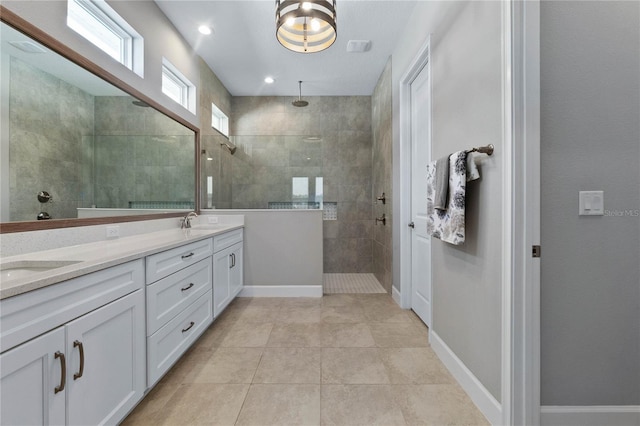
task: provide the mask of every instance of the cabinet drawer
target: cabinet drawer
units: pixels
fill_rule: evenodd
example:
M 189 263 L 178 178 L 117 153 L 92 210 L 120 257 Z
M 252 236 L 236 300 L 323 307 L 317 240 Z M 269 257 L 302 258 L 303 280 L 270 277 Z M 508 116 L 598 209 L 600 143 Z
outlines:
M 243 241 L 243 229 L 238 229 L 233 231 L 227 232 L 223 234 L 217 235 L 214 238 L 213 245 L 214 243 L 214 253 L 219 251 L 239 242 Z
M 209 257 L 195 264 L 177 272 L 152 284 L 147 287 L 147 336 L 151 335 L 167 322 L 178 314 L 199 297 L 212 288 L 212 265 L 211 258 Z
M 148 371 L 147 378 L 149 387 L 153 385 L 176 361 L 212 322 L 212 292 L 208 291 L 185 310 L 147 339 L 147 348 L 148 360 L 147 367 Z
M 193 264 L 209 256 L 213 253 L 212 244 L 212 239 L 210 238 L 204 240 L 198 241 L 179 247 L 146 257 L 146 283 L 150 284 L 175 272 Z
M 144 274 L 143 263 L 141 259 L 96 272 L 0 301 L 0 348 L 4 351 L 104 305 L 130 293 L 144 287 Z

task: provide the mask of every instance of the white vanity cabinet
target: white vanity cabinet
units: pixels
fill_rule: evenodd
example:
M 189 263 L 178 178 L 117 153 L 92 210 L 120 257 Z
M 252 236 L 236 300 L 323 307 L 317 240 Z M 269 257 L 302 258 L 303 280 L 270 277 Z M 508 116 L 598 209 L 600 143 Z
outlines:
M 223 234 L 214 237 L 214 249 L 213 262 L 214 276 L 213 281 L 214 317 L 217 318 L 226 307 L 239 293 L 242 289 L 243 285 L 243 230 L 239 229 Z
M 145 389 L 145 360 L 144 275 L 143 262 L 139 260 L 109 268 L 61 283 L 0 301 L 0 341 L 3 352 L 0 357 L 1 424 L 14 425 L 61 424 L 78 425 L 118 423 L 142 397 Z
M 1 404 L 0 419 L 0 424 L 7 425 L 64 425 L 66 421 L 66 381 L 65 334 L 63 328 L 59 328 L 19 346 L 0 355 L 1 382 L 0 389 Z
M 146 257 L 147 273 L 147 382 L 149 387 L 156 383 L 213 321 L 212 268 L 213 240 L 209 238 Z

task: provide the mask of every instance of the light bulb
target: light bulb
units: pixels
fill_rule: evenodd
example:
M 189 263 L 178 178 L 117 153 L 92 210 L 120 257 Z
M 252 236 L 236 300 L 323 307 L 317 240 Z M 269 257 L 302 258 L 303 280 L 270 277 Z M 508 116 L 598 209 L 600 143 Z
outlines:
M 205 25 L 201 25 L 198 29 L 201 34 L 206 35 L 210 35 L 212 31 L 211 30 L 209 27 Z
M 303 2 L 302 5 L 302 9 L 307 10 L 311 10 L 312 8 L 312 4 L 309 2 Z
M 291 17 L 286 20 L 286 25 L 290 27 L 292 27 L 295 23 L 295 18 Z
M 321 25 L 319 21 L 320 20 L 314 19 L 311 20 L 311 29 L 314 31 L 316 31 L 320 30 Z
M 264 79 L 264 81 L 265 83 L 270 84 L 274 83 L 275 81 L 276 80 L 272 77 L 269 76 Z

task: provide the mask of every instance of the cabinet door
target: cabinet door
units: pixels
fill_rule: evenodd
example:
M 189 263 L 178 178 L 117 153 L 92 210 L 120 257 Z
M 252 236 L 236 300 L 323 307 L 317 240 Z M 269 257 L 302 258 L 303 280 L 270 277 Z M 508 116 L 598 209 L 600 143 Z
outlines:
M 56 353 L 64 355 L 65 345 L 64 335 L 64 328 L 58 328 L 12 349 L 0 355 L 0 368 L 1 372 L 0 387 L 1 402 L 0 425 L 65 425 L 65 397 L 66 393 L 63 373 L 65 359 L 62 355 L 56 357 Z
M 229 282 L 230 277 L 229 272 L 231 265 L 231 250 L 227 248 L 213 255 L 213 291 L 214 317 L 218 316 L 231 300 L 231 296 Z
M 142 397 L 145 387 L 145 335 L 144 294 L 141 289 L 79 318 L 66 326 L 67 342 L 68 424 L 79 425 L 117 424 Z
M 230 301 L 237 296 L 242 289 L 243 285 L 243 243 L 241 242 L 231 246 L 231 263 L 229 273 Z

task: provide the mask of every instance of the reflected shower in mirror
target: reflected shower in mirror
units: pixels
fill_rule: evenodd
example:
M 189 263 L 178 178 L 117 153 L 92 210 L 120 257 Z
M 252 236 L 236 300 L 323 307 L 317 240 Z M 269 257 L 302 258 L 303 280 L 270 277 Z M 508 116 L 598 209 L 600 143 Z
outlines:
M 178 210 L 193 210 L 195 206 L 195 132 L 146 104 L 43 46 L 2 22 L 0 37 L 1 47 L 2 86 L 0 92 L 1 117 L 2 121 L 0 167 L 2 174 L 0 189 L 1 222 L 127 215 Z M 49 198 L 37 197 L 41 192 L 49 193 Z

